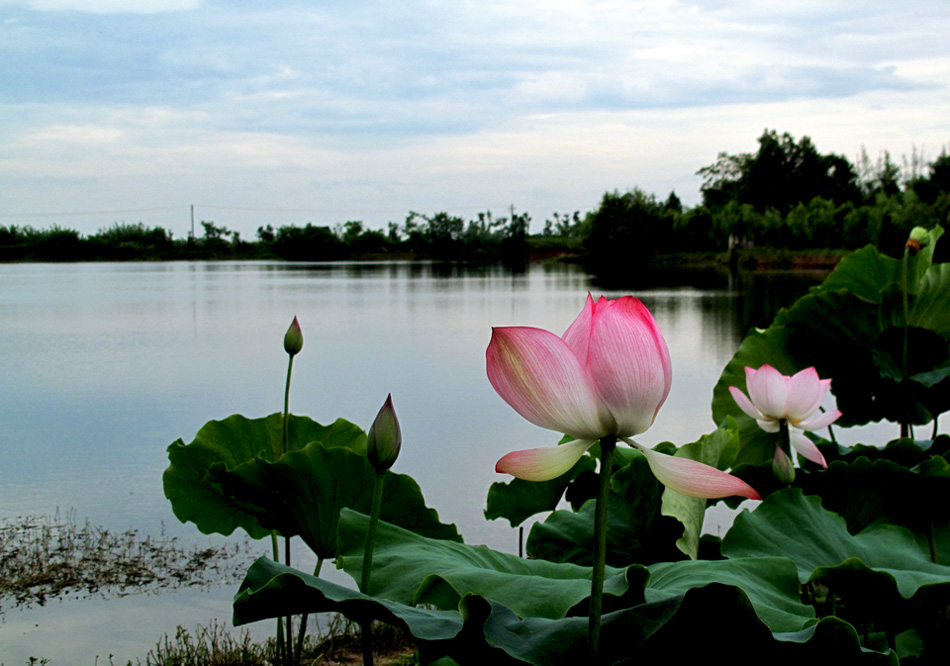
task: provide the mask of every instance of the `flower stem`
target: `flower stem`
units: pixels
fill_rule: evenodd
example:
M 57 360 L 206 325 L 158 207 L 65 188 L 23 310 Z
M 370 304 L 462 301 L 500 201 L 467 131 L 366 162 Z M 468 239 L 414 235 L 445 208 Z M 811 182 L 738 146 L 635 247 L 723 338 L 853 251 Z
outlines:
M 599 493 L 596 501 L 594 535 L 594 558 L 590 602 L 588 642 L 591 659 L 591 664 L 597 664 L 601 623 L 603 591 L 605 574 L 607 521 L 612 459 L 616 444 L 616 436 L 610 436 L 600 439 L 601 461 Z
M 309 613 L 304 613 L 301 619 L 298 632 L 296 649 L 294 659 L 295 666 L 300 666 L 304 641 L 305 637 L 307 624 L 309 619 Z M 319 577 L 324 560 L 319 556 L 313 573 L 314 577 Z
M 279 664 L 289 664 L 284 654 L 283 625 L 283 617 L 277 617 L 276 640 L 276 659 Z M 276 530 L 272 530 L 271 533 L 272 548 L 274 561 L 280 563 L 278 539 Z
M 909 318 L 908 285 L 908 268 L 910 253 L 910 247 L 905 247 L 902 264 L 902 289 L 903 311 L 903 339 L 901 377 L 902 382 L 908 378 L 908 340 Z M 907 437 L 908 422 L 902 420 L 901 425 L 901 437 Z
M 289 395 L 294 355 L 289 355 L 289 360 L 285 388 L 282 427 L 282 436 L 281 449 L 278 453 L 277 459 L 284 454 L 287 450 L 289 423 Z
M 363 594 L 370 594 L 372 564 L 375 532 L 380 512 L 385 473 L 377 470 L 373 493 L 370 518 L 363 558 L 360 589 Z M 372 666 L 373 662 L 372 635 L 372 620 L 363 623 L 361 627 L 362 650 L 364 666 Z

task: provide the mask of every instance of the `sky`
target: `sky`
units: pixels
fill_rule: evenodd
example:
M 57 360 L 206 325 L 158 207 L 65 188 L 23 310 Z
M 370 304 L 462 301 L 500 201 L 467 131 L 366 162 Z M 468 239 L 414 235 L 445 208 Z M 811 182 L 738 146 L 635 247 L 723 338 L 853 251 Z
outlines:
M 475 1 L 243 0 L 0 0 L 0 224 L 47 228 L 55 224 L 90 234 L 119 222 L 162 226 L 183 238 L 194 220 L 212 220 L 252 240 L 262 224 L 333 225 L 360 219 L 371 229 L 403 222 L 408 212 L 447 212 L 470 220 L 480 211 L 530 213 L 534 232 L 553 214 L 595 210 L 604 192 L 639 187 L 664 200 L 672 190 L 689 206 L 701 201 L 699 169 L 723 153 L 754 152 L 765 128 L 811 138 L 820 153 L 838 153 L 855 162 L 863 148 L 874 160 L 887 150 L 896 162 L 916 151 L 932 161 L 950 141 L 950 1 L 821 0 L 595 1 L 569 0 Z

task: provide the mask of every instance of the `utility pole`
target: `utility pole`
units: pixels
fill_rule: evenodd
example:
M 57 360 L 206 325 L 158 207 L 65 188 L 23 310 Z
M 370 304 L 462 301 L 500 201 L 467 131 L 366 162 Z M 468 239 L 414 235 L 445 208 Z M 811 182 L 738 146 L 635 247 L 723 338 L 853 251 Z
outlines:
M 191 237 L 192 242 L 195 238 L 194 217 L 194 204 L 191 204 L 190 208 L 191 212 Z

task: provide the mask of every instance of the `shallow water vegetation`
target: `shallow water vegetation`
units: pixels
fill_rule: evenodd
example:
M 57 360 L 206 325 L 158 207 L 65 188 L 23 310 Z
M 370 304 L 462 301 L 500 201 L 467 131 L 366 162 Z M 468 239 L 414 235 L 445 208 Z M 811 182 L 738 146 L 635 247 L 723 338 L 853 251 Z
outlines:
M 134 528 L 117 534 L 87 520 L 81 523 L 73 510 L 63 515 L 43 516 L 25 516 L 0 522 L 0 609 L 4 600 L 12 598 L 16 606 L 44 605 L 48 600 L 68 595 L 121 596 L 239 579 L 251 557 L 246 540 L 221 545 L 186 546 L 176 537 L 144 535 Z
M 226 626 L 214 621 L 207 626 L 199 625 L 192 632 L 180 625 L 173 636 L 166 634 L 144 658 L 126 662 L 126 666 L 268 666 L 276 661 L 275 640 L 271 638 L 263 642 L 253 641 L 248 631 L 241 631 L 236 635 Z M 301 662 L 302 666 L 330 666 L 359 663 L 360 653 L 360 634 L 358 625 L 339 615 L 328 616 L 325 626 L 317 626 L 315 631 L 307 635 L 302 645 Z M 413 643 L 405 633 L 389 625 L 379 625 L 374 632 L 374 650 L 380 657 L 377 662 L 383 666 L 410 666 L 417 663 Z

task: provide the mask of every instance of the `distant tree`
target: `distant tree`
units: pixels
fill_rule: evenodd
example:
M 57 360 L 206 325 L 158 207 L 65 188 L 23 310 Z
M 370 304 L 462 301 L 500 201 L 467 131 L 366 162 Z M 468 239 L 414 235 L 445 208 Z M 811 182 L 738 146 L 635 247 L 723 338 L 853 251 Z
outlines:
M 388 238 L 391 243 L 397 243 L 402 240 L 400 226 L 399 224 L 391 221 L 388 224 Z
M 807 136 L 797 142 L 788 132 L 780 135 L 774 130 L 766 130 L 758 139 L 760 149 L 754 154 L 729 155 L 721 152 L 714 164 L 700 169 L 697 173 L 705 179 L 701 188 L 704 205 L 714 210 L 720 209 L 730 201 L 751 205 L 761 213 L 772 207 L 784 214 L 800 203 L 807 203 L 817 196 L 839 203 L 857 200 L 859 193 L 855 171 L 846 158 L 833 154 L 821 155 Z
M 344 223 L 341 236 L 343 241 L 348 245 L 350 245 L 364 232 L 364 225 L 362 221 L 348 221 Z
M 342 240 L 327 226 L 315 226 L 309 223 L 305 227 L 283 226 L 278 229 L 272 248 L 275 254 L 284 259 L 298 261 L 318 261 L 339 259 L 346 256 L 346 249 Z
M 272 225 L 269 224 L 265 226 L 258 227 L 257 234 L 258 241 L 262 243 L 272 243 L 275 239 L 276 236 L 275 231 Z
M 655 256 L 664 242 L 672 236 L 672 221 L 663 215 L 663 209 L 653 196 L 638 188 L 621 194 L 617 191 L 604 193 L 599 209 L 592 213 L 590 221 L 590 233 L 583 242 L 591 264 L 591 270 L 600 273 L 617 270 L 634 270 Z
M 405 228 L 413 240 L 413 232 L 417 232 L 416 241 L 422 240 L 423 245 L 422 249 L 431 256 L 439 258 L 452 258 L 461 255 L 461 240 L 465 230 L 465 222 L 462 218 L 451 216 L 445 211 L 438 212 L 431 216 L 427 216 L 411 210 L 405 222 Z M 418 224 L 420 219 L 425 224 Z
M 680 213 L 684 210 L 680 198 L 676 195 L 675 191 L 671 191 L 664 205 L 665 211 Z
M 889 151 L 883 151 L 876 161 L 872 161 L 867 154 L 866 150 L 862 147 L 857 169 L 859 189 L 866 202 L 873 202 L 878 193 L 888 197 L 893 196 L 901 191 L 902 178 L 901 169 L 891 158 Z

